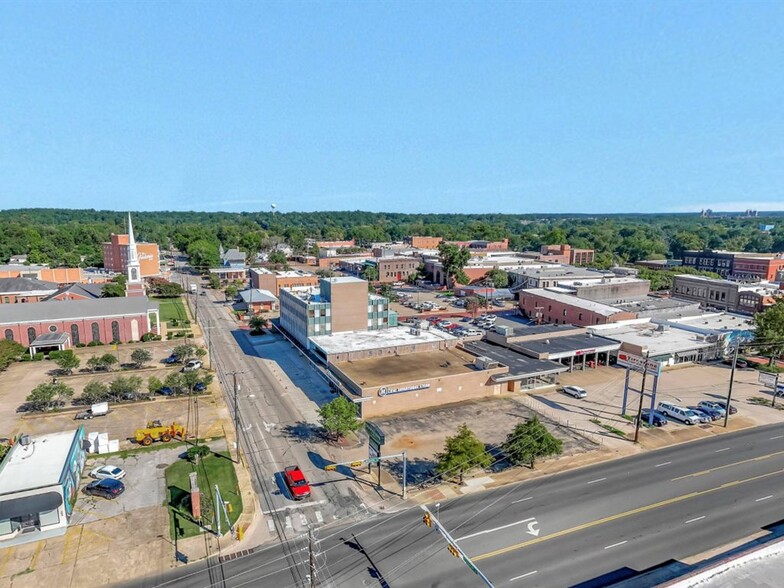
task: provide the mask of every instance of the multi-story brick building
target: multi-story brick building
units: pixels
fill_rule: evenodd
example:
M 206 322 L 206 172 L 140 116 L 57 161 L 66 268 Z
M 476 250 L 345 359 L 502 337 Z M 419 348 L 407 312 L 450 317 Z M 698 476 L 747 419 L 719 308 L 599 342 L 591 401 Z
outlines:
M 273 271 L 266 268 L 250 268 L 250 284 L 251 288 L 271 291 L 277 298 L 280 294 L 281 288 L 317 287 L 319 282 L 319 277 L 312 273 L 298 270 L 282 271 Z
M 780 272 L 784 271 L 784 258 L 781 253 L 774 255 L 736 255 L 733 261 L 733 265 L 731 277 L 737 280 L 776 281 Z
M 104 268 L 119 273 L 126 274 L 130 257 L 129 253 L 131 241 L 129 234 L 112 234 L 109 242 L 103 242 L 103 258 Z M 160 276 L 160 256 L 158 244 L 154 243 L 136 242 L 135 244 L 142 278 Z
M 784 294 L 772 284 L 756 284 L 748 285 L 734 281 L 708 278 L 703 276 L 685 275 L 679 275 L 674 278 L 672 293 L 674 297 L 700 302 L 702 306 L 714 309 L 752 313 L 760 312 L 769 306 L 775 303 L 776 299 Z
M 406 281 L 410 275 L 416 274 L 421 261 L 417 258 L 395 256 L 393 257 L 384 257 L 366 260 L 366 265 L 376 267 L 378 274 L 378 282 L 383 283 L 392 283 L 400 281 Z
M 525 316 L 538 322 L 587 326 L 606 324 L 636 318 L 635 314 L 600 302 L 582 299 L 570 294 L 566 294 L 543 289 L 533 289 L 531 290 L 522 290 L 519 295 L 519 307 Z
M 439 244 L 443 241 L 443 237 L 421 236 L 409 236 L 404 239 L 404 242 L 414 248 L 419 249 L 437 249 Z

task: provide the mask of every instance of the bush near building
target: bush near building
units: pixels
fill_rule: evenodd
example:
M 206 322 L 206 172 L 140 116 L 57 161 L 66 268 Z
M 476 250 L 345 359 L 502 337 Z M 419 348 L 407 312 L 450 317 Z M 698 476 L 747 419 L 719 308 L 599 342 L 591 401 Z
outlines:
M 4 370 L 12 363 L 20 359 L 25 350 L 24 346 L 16 342 L 3 339 L 4 340 L 0 340 L 0 371 Z
M 446 437 L 444 452 L 436 455 L 437 463 L 435 468 L 437 473 L 448 479 L 456 477 L 462 485 L 464 473 L 475 468 L 488 468 L 492 462 L 492 457 L 486 450 L 484 445 L 468 427 L 465 423 L 459 427 L 456 436 Z

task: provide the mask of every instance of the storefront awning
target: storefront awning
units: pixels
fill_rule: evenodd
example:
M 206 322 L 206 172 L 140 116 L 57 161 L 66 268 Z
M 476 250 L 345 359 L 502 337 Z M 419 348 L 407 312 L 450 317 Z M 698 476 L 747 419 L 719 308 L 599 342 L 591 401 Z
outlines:
M 4 520 L 12 518 L 50 511 L 62 505 L 63 501 L 61 494 L 52 491 L 18 498 L 13 498 L 6 500 L 0 500 L 0 520 Z

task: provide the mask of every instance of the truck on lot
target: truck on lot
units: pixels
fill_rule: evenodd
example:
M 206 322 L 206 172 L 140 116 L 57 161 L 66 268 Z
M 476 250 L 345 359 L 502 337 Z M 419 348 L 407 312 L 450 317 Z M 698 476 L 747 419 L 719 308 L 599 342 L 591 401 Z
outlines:
M 147 426 L 136 430 L 135 435 L 135 441 L 144 446 L 149 446 L 155 441 L 169 442 L 173 439 L 184 440 L 186 433 L 185 427 L 174 422 L 170 424 L 163 425 L 160 420 L 155 420 L 147 423 Z
M 197 292 L 197 284 L 193 283 L 194 284 L 190 284 L 190 291 L 191 293 L 196 294 Z
M 75 417 L 76 420 L 84 420 L 91 419 L 95 417 L 107 415 L 110 411 L 109 406 L 107 402 L 93 404 L 88 410 L 77 413 Z

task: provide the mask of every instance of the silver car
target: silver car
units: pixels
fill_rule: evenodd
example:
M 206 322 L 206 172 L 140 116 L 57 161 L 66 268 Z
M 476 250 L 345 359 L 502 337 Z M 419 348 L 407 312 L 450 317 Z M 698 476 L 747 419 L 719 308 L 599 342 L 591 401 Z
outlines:
M 566 386 L 561 390 L 565 393 L 577 399 L 581 399 L 586 398 L 587 394 L 586 390 L 578 386 L 570 385 L 571 386 Z

